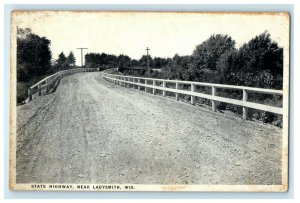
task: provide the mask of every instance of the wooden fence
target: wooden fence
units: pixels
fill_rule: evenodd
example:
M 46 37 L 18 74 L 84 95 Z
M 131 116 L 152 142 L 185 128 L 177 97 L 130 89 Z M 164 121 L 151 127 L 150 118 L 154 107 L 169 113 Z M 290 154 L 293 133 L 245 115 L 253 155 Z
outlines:
M 283 114 L 283 110 L 281 107 L 277 107 L 269 105 L 261 104 L 248 101 L 248 92 L 267 94 L 274 95 L 283 95 L 283 90 L 278 90 L 268 89 L 247 87 L 241 86 L 227 85 L 208 83 L 187 81 L 171 80 L 148 78 L 127 76 L 110 74 L 102 72 L 102 77 L 116 84 L 137 88 L 137 90 L 141 90 L 141 87 L 144 87 L 145 91 L 152 90 L 152 93 L 155 94 L 156 90 L 161 90 L 164 97 L 166 96 L 166 92 L 170 92 L 175 93 L 175 97 L 178 102 L 179 98 L 179 94 L 188 95 L 191 97 L 191 104 L 195 105 L 195 98 L 197 97 L 206 99 L 211 100 L 212 108 L 213 111 L 216 111 L 216 102 L 222 102 L 239 106 L 243 107 L 243 118 L 247 120 L 248 112 L 248 108 L 269 112 L 277 114 Z M 217 89 L 224 89 L 239 90 L 243 92 L 242 100 L 223 97 L 217 95 Z M 211 87 L 211 94 L 200 93 L 195 91 L 196 86 Z M 190 90 L 183 90 L 179 88 L 180 83 L 181 84 L 190 86 Z M 166 86 L 171 83 L 176 84 L 174 89 Z
M 40 96 L 43 89 L 47 89 L 46 90 L 47 93 L 49 90 L 55 83 L 57 81 L 63 77 L 67 75 L 73 74 L 81 72 L 90 72 L 99 71 L 99 69 L 97 68 L 75 68 L 77 69 L 72 69 L 60 71 L 43 79 L 29 88 L 28 91 L 28 100 L 31 101 L 32 99 L 32 95 L 38 92 L 39 97 Z

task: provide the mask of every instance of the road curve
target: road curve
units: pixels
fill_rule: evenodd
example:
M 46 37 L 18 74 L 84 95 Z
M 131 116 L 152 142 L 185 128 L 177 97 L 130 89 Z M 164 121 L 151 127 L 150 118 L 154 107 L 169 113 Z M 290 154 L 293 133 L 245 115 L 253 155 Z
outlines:
M 29 103 L 18 107 L 17 114 L 17 183 L 127 183 L 152 184 L 281 184 L 281 164 L 282 130 L 276 127 L 243 120 L 238 118 L 230 117 L 181 102 L 177 102 L 173 99 L 150 94 L 112 84 L 103 79 L 98 71 L 94 73 L 80 73 L 63 78 L 55 92 L 38 97 Z

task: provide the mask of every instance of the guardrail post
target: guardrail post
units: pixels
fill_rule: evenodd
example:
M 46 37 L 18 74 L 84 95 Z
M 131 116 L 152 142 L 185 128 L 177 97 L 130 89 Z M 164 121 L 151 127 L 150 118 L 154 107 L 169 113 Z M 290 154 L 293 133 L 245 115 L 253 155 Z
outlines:
M 243 107 L 243 119 L 245 119 L 246 120 L 248 116 L 248 108 L 247 107 Z M 248 99 L 248 93 L 244 88 L 243 91 L 243 101 L 245 101 L 245 103 Z
M 136 80 L 134 79 L 136 78 L 132 78 L 132 83 L 133 81 L 132 88 L 135 89 L 135 84 L 134 84 Z
M 140 78 L 138 78 L 138 84 L 139 82 L 138 87 L 138 91 L 140 91 L 140 84 L 139 86 L 140 82 Z
M 152 90 L 153 95 L 154 93 L 155 95 L 156 90 L 154 87 Z M 153 85 L 155 88 L 156 83 L 155 79 L 154 81 L 153 79 Z
M 146 78 L 144 84 L 147 85 L 147 80 Z M 147 87 L 145 87 L 145 91 L 147 94 Z
M 192 96 L 191 94 L 191 104 L 194 105 L 195 105 L 195 96 Z M 191 92 L 194 92 L 195 90 L 195 86 L 192 82 L 191 84 Z
M 38 95 L 41 96 L 41 85 L 39 83 L 38 88 Z
M 46 81 L 46 92 L 50 91 L 49 90 L 49 83 L 47 79 Z
M 216 104 L 214 100 L 212 100 L 212 110 L 215 111 L 216 111 Z M 215 96 L 216 94 L 216 87 L 214 86 L 212 86 L 212 96 Z
M 32 95 L 31 88 L 29 88 L 28 91 L 28 98 L 30 102 L 32 99 Z
M 177 101 L 179 101 L 179 93 L 175 93 L 176 102 Z M 179 88 L 179 84 L 180 83 L 176 82 L 176 87 L 175 87 L 177 91 Z
M 166 83 L 167 82 L 163 81 L 163 88 L 166 88 Z M 164 89 L 163 91 L 163 97 L 167 96 L 166 95 L 166 91 Z

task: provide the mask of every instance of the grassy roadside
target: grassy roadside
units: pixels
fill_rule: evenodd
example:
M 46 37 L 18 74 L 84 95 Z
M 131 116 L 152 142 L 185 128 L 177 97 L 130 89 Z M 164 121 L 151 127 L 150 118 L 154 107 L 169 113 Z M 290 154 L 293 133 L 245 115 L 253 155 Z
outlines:
M 17 82 L 17 105 L 21 105 L 24 104 L 26 99 L 27 99 L 28 95 L 28 90 L 30 87 L 44 78 L 52 74 L 44 74 L 46 75 L 36 76 L 32 77 L 29 81 L 23 81 Z

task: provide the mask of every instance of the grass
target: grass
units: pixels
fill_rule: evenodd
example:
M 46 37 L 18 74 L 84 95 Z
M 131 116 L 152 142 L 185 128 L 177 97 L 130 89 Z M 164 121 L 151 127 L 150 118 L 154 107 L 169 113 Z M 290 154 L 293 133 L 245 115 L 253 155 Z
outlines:
M 24 104 L 26 99 L 27 99 L 28 95 L 28 90 L 30 87 L 44 78 L 52 74 L 45 74 L 47 75 L 36 76 L 32 77 L 29 81 L 21 81 L 17 82 L 17 105 L 21 105 Z

